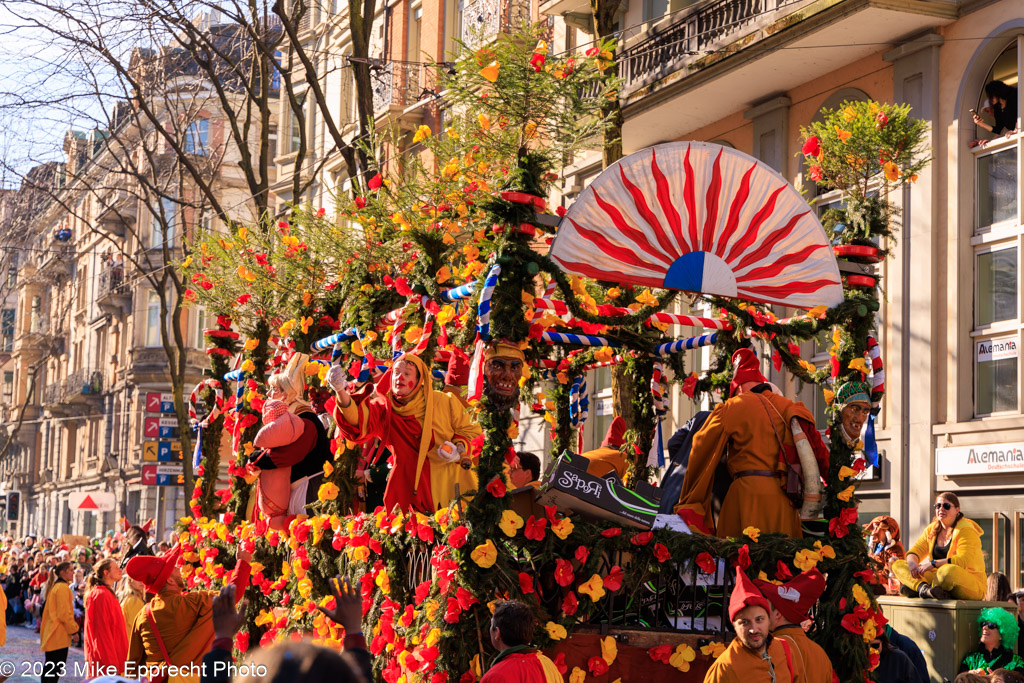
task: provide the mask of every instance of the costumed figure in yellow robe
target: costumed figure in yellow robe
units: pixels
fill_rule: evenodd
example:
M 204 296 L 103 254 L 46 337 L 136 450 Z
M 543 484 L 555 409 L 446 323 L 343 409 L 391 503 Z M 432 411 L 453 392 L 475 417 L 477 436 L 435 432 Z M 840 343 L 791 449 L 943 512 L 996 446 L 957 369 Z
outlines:
M 471 421 L 459 399 L 447 393 L 433 390 L 428 366 L 418 355 L 406 354 L 399 358 L 377 383 L 377 397 L 360 402 L 353 401 L 347 389 L 344 370 L 336 366 L 327 372 L 326 380 L 337 396 L 334 416 L 342 436 L 358 444 L 378 438 L 392 451 L 395 460 L 384 495 L 384 507 L 390 511 L 397 505 L 402 510 L 412 509 L 426 513 L 448 506 L 456 496 L 456 486 L 461 496 L 477 489 L 476 478 L 469 455 L 471 441 L 481 433 L 480 427 Z

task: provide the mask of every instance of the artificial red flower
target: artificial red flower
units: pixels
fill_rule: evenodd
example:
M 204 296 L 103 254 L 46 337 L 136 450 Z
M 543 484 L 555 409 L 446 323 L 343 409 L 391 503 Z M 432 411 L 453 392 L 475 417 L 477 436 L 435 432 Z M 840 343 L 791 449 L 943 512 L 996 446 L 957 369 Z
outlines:
M 855 614 L 851 613 L 845 615 L 841 620 L 841 625 L 848 631 L 857 634 L 863 634 L 864 629 L 861 621 Z
M 822 167 L 819 165 L 812 165 L 809 170 L 810 179 L 816 182 L 820 182 L 823 178 L 822 173 Z
M 544 66 L 546 58 L 544 54 L 538 53 L 534 53 L 530 60 L 530 64 L 533 68 L 535 72 L 541 71 Z
M 368 185 L 369 189 L 376 191 L 382 186 L 383 180 L 380 174 L 378 173 L 368 181 Z
M 518 577 L 521 591 L 525 594 L 534 593 L 534 584 L 532 576 L 524 572 L 520 572 Z
M 653 661 L 668 664 L 675 647 L 670 644 L 664 644 L 648 649 L 647 654 Z
M 777 563 L 776 575 L 776 579 L 784 581 L 787 579 L 792 578 L 792 573 L 787 564 L 779 560 Z
M 704 574 L 711 574 L 715 573 L 716 566 L 713 558 L 708 552 L 700 552 L 695 560 L 698 567 Z
M 558 585 L 565 587 L 571 585 L 575 578 L 571 562 L 560 558 L 556 560 L 556 568 L 554 574 L 555 580 Z
M 559 673 L 564 676 L 568 668 L 565 662 L 565 652 L 559 652 L 553 661 Z
M 623 570 L 618 565 L 614 565 L 610 570 L 607 576 L 604 577 L 603 582 L 604 588 L 610 591 L 617 591 L 621 586 L 623 575 Z
M 749 548 L 747 544 L 744 544 L 739 550 L 735 566 L 736 566 L 745 571 L 750 565 Z
M 497 475 L 486 487 L 487 491 L 496 498 L 501 498 L 505 496 L 507 491 L 507 487 L 501 477 Z
M 524 536 L 530 540 L 539 541 L 543 540 L 545 533 L 545 529 L 547 524 L 547 520 L 542 518 L 537 520 L 532 514 L 528 520 L 527 520 L 524 531 Z
M 647 545 L 653 537 L 653 532 L 649 531 L 636 534 L 630 539 L 630 543 L 634 545 L 639 546 Z
M 615 537 L 621 534 L 621 528 L 609 528 L 601 531 L 601 535 L 605 537 L 610 538 Z
M 693 373 L 684 379 L 682 390 L 688 397 L 693 398 L 698 380 L 697 374 Z
M 589 550 L 585 546 L 581 545 L 575 550 L 575 558 L 581 565 L 585 564 L 589 556 Z
M 469 530 L 467 526 L 458 526 L 449 533 L 448 540 L 448 544 L 453 548 L 459 549 L 465 545 Z
M 578 600 L 575 593 L 570 590 L 564 597 L 561 604 L 561 611 L 568 616 L 573 616 L 576 612 L 578 608 Z
M 665 545 L 661 543 L 655 543 L 654 548 L 654 555 L 660 564 L 671 558 L 671 553 Z
M 609 671 L 609 665 L 601 656 L 593 656 L 588 661 L 588 668 L 591 674 L 595 676 L 601 676 L 605 674 Z

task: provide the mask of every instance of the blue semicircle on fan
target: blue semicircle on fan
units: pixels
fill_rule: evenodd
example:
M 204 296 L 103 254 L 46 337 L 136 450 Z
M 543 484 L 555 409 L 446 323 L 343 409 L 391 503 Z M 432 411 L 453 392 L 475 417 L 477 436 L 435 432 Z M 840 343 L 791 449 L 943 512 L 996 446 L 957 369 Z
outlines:
M 667 271 L 664 280 L 664 287 L 686 291 L 697 292 L 709 291 L 705 288 L 713 285 L 713 290 L 728 296 L 736 296 L 736 278 L 732 271 L 722 259 L 713 254 L 703 251 L 694 251 L 681 256 L 674 261 Z

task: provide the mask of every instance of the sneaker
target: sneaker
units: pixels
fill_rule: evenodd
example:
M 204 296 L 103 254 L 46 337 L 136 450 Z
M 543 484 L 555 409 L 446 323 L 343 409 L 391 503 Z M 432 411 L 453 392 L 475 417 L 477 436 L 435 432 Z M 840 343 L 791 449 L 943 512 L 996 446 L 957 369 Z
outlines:
M 945 600 L 949 598 L 949 593 L 939 586 L 932 586 L 924 584 L 920 590 L 920 593 L 923 598 L 928 598 L 938 600 Z

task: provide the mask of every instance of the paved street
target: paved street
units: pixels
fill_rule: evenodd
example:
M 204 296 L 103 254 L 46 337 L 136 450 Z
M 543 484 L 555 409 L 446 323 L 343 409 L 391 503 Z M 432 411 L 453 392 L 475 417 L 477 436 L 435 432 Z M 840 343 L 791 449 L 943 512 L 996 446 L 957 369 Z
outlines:
M 7 674 L 12 663 L 15 667 L 15 674 L 9 678 L 10 683 L 35 683 L 39 681 L 43 655 L 39 648 L 40 644 L 39 636 L 34 630 L 20 626 L 8 626 L 6 644 L 0 650 L 0 673 Z M 84 668 L 84 656 L 81 648 L 70 648 L 67 666 L 67 675 L 61 679 L 62 683 L 77 683 L 84 679 L 76 674 L 76 665 L 79 672 Z

